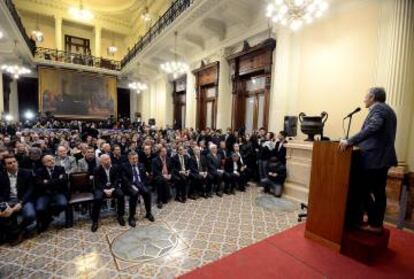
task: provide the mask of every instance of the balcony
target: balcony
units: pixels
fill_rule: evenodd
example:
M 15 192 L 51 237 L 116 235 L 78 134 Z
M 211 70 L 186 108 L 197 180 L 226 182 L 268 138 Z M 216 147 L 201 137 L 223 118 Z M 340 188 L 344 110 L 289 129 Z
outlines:
M 159 19 L 149 30 L 144 36 L 139 39 L 139 40 L 134 46 L 126 55 L 121 62 L 121 67 L 124 67 L 134 57 L 148 45 L 163 31 L 178 17 L 193 4 L 195 0 L 176 0 L 170 7 Z
M 12 0 L 6 0 L 4 1 L 16 25 L 23 37 L 26 43 L 32 54 L 34 54 L 36 47 L 35 42 L 31 39 L 29 38 L 23 25 L 19 15 Z
M 144 36 L 142 36 L 129 52 L 125 56 L 122 61 L 118 61 L 96 57 L 89 55 L 84 55 L 62 51 L 55 49 L 37 47 L 34 41 L 28 36 L 18 13 L 12 0 L 4 0 L 8 10 L 16 25 L 22 35 L 36 62 L 53 65 L 62 63 L 62 66 L 72 65 L 72 68 L 76 65 L 114 71 L 119 71 L 135 57 L 140 52 L 153 41 L 185 11 L 197 0 L 175 0 L 170 7 L 147 32 Z
M 97 68 L 115 71 L 121 71 L 121 64 L 119 61 L 107 59 L 90 55 L 84 55 L 62 51 L 55 49 L 44 48 L 40 47 L 36 47 L 36 50 L 34 54 L 34 58 L 38 60 L 43 60 L 47 62 L 55 64 L 58 63 L 66 63 L 80 65 Z

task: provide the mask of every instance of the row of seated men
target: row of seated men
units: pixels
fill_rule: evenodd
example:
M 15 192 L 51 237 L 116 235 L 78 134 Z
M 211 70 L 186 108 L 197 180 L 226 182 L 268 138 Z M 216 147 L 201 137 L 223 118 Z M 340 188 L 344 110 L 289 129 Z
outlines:
M 157 206 L 161 208 L 168 202 L 172 194 L 171 188 L 176 188 L 176 201 L 185 202 L 187 197 L 195 199 L 199 196 L 206 198 L 212 197 L 213 193 L 221 197 L 223 193 L 234 194 L 237 187 L 241 192 L 245 190 L 250 171 L 244 163 L 238 149 L 238 144 L 234 144 L 234 151 L 231 156 L 225 159 L 218 153 L 216 145 L 211 144 L 208 151 L 201 155 L 200 146 L 195 146 L 187 152 L 182 145 L 177 148 L 177 154 L 171 158 L 167 154 L 167 149 L 163 146 L 156 155 L 151 157 L 151 174 L 145 165 L 140 162 L 138 154 L 133 151 L 127 154 L 127 160 L 123 161 L 119 156 L 115 165 L 112 161 L 114 157 L 107 154 L 96 157 L 94 148 L 89 147 L 83 158 L 77 161 L 69 155 L 65 146 L 58 146 L 56 158 L 50 155 L 45 155 L 41 160 L 41 166 L 31 171 L 20 168 L 15 156 L 11 154 L 3 156 L 3 169 L 0 173 L 0 225 L 3 241 L 8 241 L 13 244 L 21 242 L 35 224 L 39 232 L 45 231 L 55 216 L 59 215 L 62 211 L 66 211 L 66 225 L 71 227 L 73 220 L 72 208 L 68 207 L 71 196 L 69 181 L 69 176 L 76 172 L 87 172 L 93 184 L 92 224 L 91 231 L 96 232 L 99 226 L 99 215 L 105 199 L 115 199 L 117 204 L 117 220 L 121 226 L 125 226 L 125 196 L 129 196 L 129 213 L 128 222 L 131 227 L 136 227 L 135 214 L 138 200 L 141 195 L 144 201 L 147 219 L 155 221 L 151 211 L 151 193 L 150 186 L 155 187 L 157 194 Z M 144 147 L 144 155 L 148 147 Z

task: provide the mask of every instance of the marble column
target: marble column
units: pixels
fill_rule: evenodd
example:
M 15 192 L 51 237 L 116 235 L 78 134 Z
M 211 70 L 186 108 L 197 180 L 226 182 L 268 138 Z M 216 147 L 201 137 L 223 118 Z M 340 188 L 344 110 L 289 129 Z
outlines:
M 387 103 L 391 105 L 397 114 L 398 120 L 396 146 L 399 162 L 406 162 L 411 158 L 410 167 L 414 170 L 414 133 L 412 127 L 414 124 L 414 79 L 413 56 L 414 44 L 414 2 L 411 0 L 390 0 L 382 2 L 381 19 L 379 27 L 379 45 L 377 62 L 376 85 L 384 87 L 387 93 Z
M 277 46 L 273 53 L 273 60 L 271 82 L 269 114 L 270 115 L 269 119 L 268 128 L 271 131 L 279 131 L 283 130 L 284 115 L 285 117 L 288 113 L 288 105 L 289 75 L 291 75 L 290 68 L 290 54 L 291 46 L 290 31 L 286 28 L 277 29 L 274 36 L 277 41 Z
M 135 112 L 139 112 L 138 105 L 138 100 L 142 94 L 142 91 L 140 95 L 139 95 L 133 90 L 129 90 L 130 92 L 130 118 L 132 121 L 135 120 Z
M 3 75 L 4 74 L 0 73 L 0 116 L 4 111 L 4 96 L 3 79 Z
M 101 39 L 102 27 L 99 25 L 95 25 L 95 51 L 94 56 L 99 57 L 101 57 Z
M 54 20 L 55 18 L 55 44 L 56 49 L 61 50 L 63 50 L 62 37 L 62 17 L 60 16 L 55 15 Z
M 9 110 L 9 114 L 13 117 L 13 121 L 18 121 L 19 119 L 18 99 L 17 83 L 17 79 L 13 79 L 10 84 L 10 93 Z
M 232 108 L 232 96 L 231 87 L 230 66 L 226 58 L 229 54 L 229 52 L 226 48 L 220 49 L 219 58 L 219 75 L 218 96 L 217 107 L 216 128 L 224 130 L 231 126 Z
M 192 73 L 190 69 L 187 73 L 186 80 L 186 112 L 185 123 L 185 127 L 191 127 L 195 128 L 196 124 L 195 122 L 196 118 L 196 106 L 197 108 L 196 98 L 195 77 L 193 73 Z

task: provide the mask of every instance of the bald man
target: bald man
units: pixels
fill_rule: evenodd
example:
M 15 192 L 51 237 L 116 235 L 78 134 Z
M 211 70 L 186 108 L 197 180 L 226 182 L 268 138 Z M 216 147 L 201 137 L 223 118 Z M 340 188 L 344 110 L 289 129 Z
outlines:
M 67 208 L 68 194 L 68 181 L 67 176 L 63 167 L 55 165 L 55 161 L 54 157 L 50 155 L 47 155 L 42 158 L 42 167 L 36 170 L 35 173 L 36 182 L 35 195 L 37 197 L 36 204 L 36 209 L 38 216 L 38 229 L 40 233 L 46 230 L 53 219 L 52 215 L 58 215 Z M 54 206 L 51 208 L 51 203 Z
M 94 203 L 92 211 L 92 224 L 91 231 L 96 232 L 99 226 L 98 220 L 99 222 L 100 211 L 104 200 L 110 198 L 115 198 L 117 201 L 117 210 L 118 216 L 117 220 L 121 226 L 125 226 L 124 214 L 125 212 L 125 199 L 124 194 L 121 188 L 121 175 L 118 167 L 112 165 L 111 158 L 108 154 L 102 154 L 100 157 L 100 166 L 95 170 L 95 174 L 94 176 L 95 180 Z

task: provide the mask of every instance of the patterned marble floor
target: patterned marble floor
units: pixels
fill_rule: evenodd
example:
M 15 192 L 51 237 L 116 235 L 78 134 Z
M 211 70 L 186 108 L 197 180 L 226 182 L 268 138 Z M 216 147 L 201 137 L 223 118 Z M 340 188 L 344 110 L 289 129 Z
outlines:
M 234 195 L 225 195 L 221 198 L 191 200 L 184 204 L 172 201 L 159 211 L 154 206 L 155 224 L 143 218 L 144 211 L 141 206 L 137 228 L 120 227 L 113 216 L 108 216 L 102 219 L 100 229 L 95 233 L 90 232 L 90 221 L 78 221 L 73 228 L 67 229 L 61 228 L 57 225 L 51 227 L 47 232 L 32 238 L 15 247 L 6 245 L 0 246 L 0 278 L 37 278 L 101 278 L 172 278 L 218 259 L 297 224 L 298 205 L 285 200 L 263 195 L 260 188 L 251 185 L 245 193 L 238 192 Z M 144 260 L 125 259 L 120 242 L 140 236 L 139 230 L 157 231 L 161 228 L 149 228 L 154 225 L 162 227 L 162 233 L 169 231 L 172 235 L 174 247 L 162 256 Z M 151 238 L 146 237 L 145 242 L 151 242 Z

